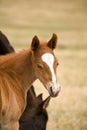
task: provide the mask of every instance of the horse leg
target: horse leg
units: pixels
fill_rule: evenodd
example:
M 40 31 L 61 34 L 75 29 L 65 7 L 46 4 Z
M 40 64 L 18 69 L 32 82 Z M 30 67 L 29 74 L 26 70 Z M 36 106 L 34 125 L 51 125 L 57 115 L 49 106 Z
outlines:
M 12 121 L 8 123 L 3 125 L 3 127 L 2 125 L 0 130 L 19 130 L 19 123 L 18 122 L 14 122 Z

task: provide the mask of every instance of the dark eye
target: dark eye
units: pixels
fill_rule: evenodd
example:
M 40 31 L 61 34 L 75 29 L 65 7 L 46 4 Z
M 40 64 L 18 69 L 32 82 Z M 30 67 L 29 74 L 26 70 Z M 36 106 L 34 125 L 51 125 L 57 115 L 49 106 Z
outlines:
M 42 69 L 43 69 L 43 65 L 41 64 L 37 64 L 37 68 Z
M 57 63 L 57 67 L 59 65 L 58 61 Z

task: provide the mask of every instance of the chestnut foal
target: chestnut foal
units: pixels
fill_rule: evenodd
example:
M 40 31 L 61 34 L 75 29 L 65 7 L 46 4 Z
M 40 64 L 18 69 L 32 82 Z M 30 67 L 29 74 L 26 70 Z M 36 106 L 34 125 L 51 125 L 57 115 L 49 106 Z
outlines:
M 24 108 L 26 101 L 26 94 L 32 83 L 38 78 L 44 85 L 52 97 L 56 97 L 58 94 L 60 90 L 60 86 L 57 86 L 56 81 L 56 68 L 58 64 L 57 60 L 53 52 L 53 49 L 55 49 L 57 42 L 57 38 L 56 34 L 53 34 L 52 38 L 47 42 L 40 43 L 40 42 L 37 36 L 34 37 L 31 44 L 31 48 L 24 51 L 18 52 L 20 53 L 15 53 L 0 57 L 0 118 L 1 130 L 17 130 L 19 129 L 19 125 L 18 121 L 24 109 Z
M 35 90 L 34 92 L 34 88 L 32 85 L 31 88 L 28 90 L 27 95 L 27 104 L 25 109 L 20 119 L 19 120 L 19 130 L 33 130 L 31 129 L 36 130 L 46 130 L 46 126 L 48 119 L 48 114 L 46 110 L 47 105 L 48 106 L 50 99 L 50 97 L 46 98 L 43 102 L 42 98 L 42 94 L 41 94 L 36 97 Z M 14 52 L 15 51 L 13 47 L 11 45 L 6 36 L 1 32 L 0 33 L 0 55 L 4 54 L 2 55 L 4 55 L 8 53 Z

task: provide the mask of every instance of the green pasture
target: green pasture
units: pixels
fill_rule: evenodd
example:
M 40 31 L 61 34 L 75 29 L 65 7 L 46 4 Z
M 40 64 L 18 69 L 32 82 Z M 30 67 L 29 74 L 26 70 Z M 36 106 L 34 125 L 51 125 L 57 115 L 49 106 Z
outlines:
M 61 91 L 58 97 L 54 99 L 51 99 L 51 101 L 47 110 L 48 110 L 49 115 L 49 119 L 47 127 L 47 130 L 87 130 L 87 0 L 14 0 L 0 0 L 0 30 L 7 36 L 9 40 L 17 51 L 21 49 L 29 47 L 32 39 L 34 35 L 36 35 L 42 40 L 49 40 L 52 35 L 52 33 L 56 33 L 58 36 L 58 47 L 56 50 L 56 54 L 58 58 L 59 62 L 59 66 L 57 71 L 58 79 L 62 87 Z M 47 92 L 39 81 L 37 81 L 34 83 L 36 90 L 36 92 L 39 93 L 43 92 L 43 96 L 44 98 L 48 96 L 48 92 Z

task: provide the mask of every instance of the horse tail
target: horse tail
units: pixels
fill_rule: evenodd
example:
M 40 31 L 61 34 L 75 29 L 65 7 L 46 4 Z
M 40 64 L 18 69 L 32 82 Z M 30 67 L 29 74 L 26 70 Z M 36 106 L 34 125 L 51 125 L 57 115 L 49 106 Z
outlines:
M 14 48 L 13 48 L 8 39 L 0 30 L 0 54 L 3 54 L 1 55 L 5 54 L 15 52 Z

